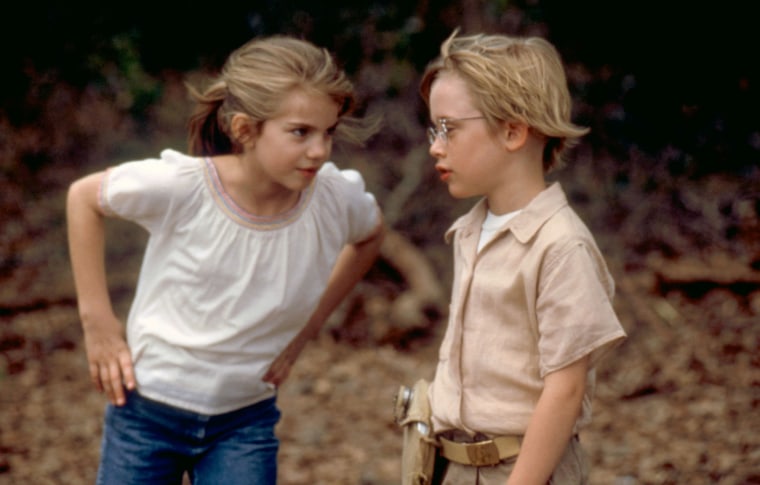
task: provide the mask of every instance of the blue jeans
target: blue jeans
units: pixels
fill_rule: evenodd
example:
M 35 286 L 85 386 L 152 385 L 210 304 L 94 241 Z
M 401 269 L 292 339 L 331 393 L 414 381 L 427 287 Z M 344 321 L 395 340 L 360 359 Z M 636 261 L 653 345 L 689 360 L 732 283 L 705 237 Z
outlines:
M 105 423 L 97 481 L 97 485 L 180 485 L 186 471 L 194 485 L 214 485 L 222 483 L 228 485 L 275 484 L 277 476 L 277 454 L 279 442 L 274 432 L 280 413 L 273 398 L 225 414 L 209 416 L 180 409 L 144 398 L 136 392 L 130 392 L 125 406 L 117 407 L 110 404 L 106 407 Z

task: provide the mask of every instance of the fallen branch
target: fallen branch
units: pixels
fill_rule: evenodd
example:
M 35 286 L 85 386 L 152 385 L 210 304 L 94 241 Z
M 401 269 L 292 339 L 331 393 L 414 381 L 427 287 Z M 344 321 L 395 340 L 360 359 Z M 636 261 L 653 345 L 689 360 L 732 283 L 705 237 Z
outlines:
M 408 290 L 399 295 L 392 303 L 390 317 L 394 326 L 406 328 L 426 326 L 444 314 L 445 302 L 445 293 L 431 263 L 421 250 L 398 232 L 391 230 L 387 233 L 381 249 L 381 257 L 397 270 L 408 285 Z

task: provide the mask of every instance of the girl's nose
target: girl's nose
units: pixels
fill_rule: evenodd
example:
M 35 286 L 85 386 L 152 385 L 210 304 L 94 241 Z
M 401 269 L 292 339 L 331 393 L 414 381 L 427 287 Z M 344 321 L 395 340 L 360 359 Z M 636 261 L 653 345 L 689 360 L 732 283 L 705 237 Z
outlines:
M 326 160 L 330 155 L 332 143 L 332 137 L 328 136 L 322 137 L 316 137 L 314 141 L 310 145 L 308 150 L 307 155 L 310 159 L 319 160 Z

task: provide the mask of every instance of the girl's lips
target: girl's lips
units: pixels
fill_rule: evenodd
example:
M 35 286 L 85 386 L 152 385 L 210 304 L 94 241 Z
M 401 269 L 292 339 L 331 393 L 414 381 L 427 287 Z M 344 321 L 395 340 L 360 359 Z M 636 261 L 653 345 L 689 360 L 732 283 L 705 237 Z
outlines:
M 298 172 L 307 177 L 313 177 L 317 174 L 318 170 L 319 169 L 315 167 L 313 168 L 297 168 Z

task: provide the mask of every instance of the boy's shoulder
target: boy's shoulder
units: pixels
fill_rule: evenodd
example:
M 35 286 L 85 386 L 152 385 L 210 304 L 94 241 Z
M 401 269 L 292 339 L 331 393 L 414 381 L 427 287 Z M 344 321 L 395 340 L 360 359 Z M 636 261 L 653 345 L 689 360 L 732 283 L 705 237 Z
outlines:
M 565 205 L 545 221 L 535 233 L 535 240 L 547 246 L 556 247 L 560 246 L 564 247 L 581 244 L 587 246 L 596 247 L 595 238 L 586 224 L 575 210 L 569 205 Z
M 580 238 L 585 239 L 589 237 L 593 238 L 587 226 L 569 202 L 563 188 L 559 182 L 555 182 L 538 195 L 522 212 L 515 222 L 513 229 L 517 238 L 523 243 L 535 238 L 554 238 L 562 240 Z

